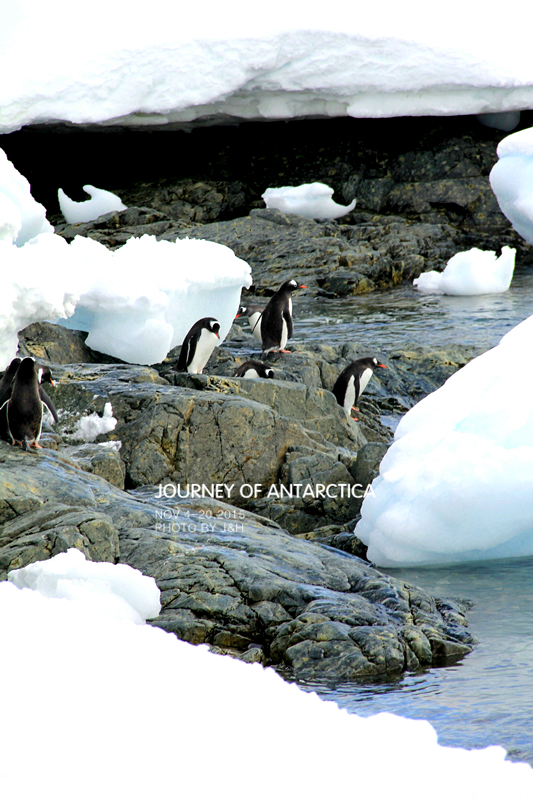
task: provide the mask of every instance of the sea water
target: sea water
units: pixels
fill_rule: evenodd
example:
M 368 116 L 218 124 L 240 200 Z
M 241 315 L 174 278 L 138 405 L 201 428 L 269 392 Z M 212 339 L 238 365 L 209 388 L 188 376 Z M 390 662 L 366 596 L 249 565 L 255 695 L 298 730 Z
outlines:
M 304 689 L 313 690 L 352 712 L 365 716 L 385 711 L 412 718 L 429 720 L 438 732 L 440 744 L 470 748 L 499 744 L 507 750 L 511 759 L 533 763 L 533 558 L 433 569 L 390 570 L 390 574 L 422 587 L 434 596 L 464 598 L 473 604 L 467 615 L 470 630 L 479 640 L 472 653 L 453 666 L 408 674 L 400 679 L 376 683 L 346 683 L 334 686 L 314 682 L 302 684 Z M 461 297 L 422 295 L 409 285 L 365 295 L 340 299 L 294 298 L 295 334 L 293 341 L 338 344 L 349 341 L 369 348 L 369 354 L 380 356 L 380 351 L 409 346 L 421 341 L 427 346 L 472 345 L 487 349 L 496 345 L 505 333 L 533 313 L 533 271 L 515 274 L 510 290 L 504 294 Z
M 510 759 L 533 763 L 533 558 L 433 569 L 413 569 L 387 570 L 389 574 L 422 587 L 434 596 L 468 599 L 474 604 L 467 614 L 469 629 L 479 641 L 471 653 L 452 666 L 437 668 L 406 675 L 400 679 L 376 684 L 350 683 L 334 686 L 317 683 L 304 683 L 303 688 L 315 691 L 326 699 L 333 700 L 351 712 L 366 716 L 385 711 L 411 718 L 429 720 L 436 730 L 441 744 L 472 749 L 498 744 L 506 748 Z

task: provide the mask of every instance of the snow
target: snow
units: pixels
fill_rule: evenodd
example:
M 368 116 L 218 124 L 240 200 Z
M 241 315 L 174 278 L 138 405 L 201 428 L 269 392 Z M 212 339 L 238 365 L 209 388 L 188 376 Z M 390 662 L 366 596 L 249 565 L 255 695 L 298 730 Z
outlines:
M 533 506 L 531 499 L 533 480 L 533 408 L 531 404 L 532 383 L 530 369 L 533 315 L 504 336 L 499 345 L 470 362 L 455 374 L 439 389 L 422 400 L 403 417 L 396 431 L 395 439 L 381 463 L 380 474 L 373 483 L 373 490 L 363 502 L 360 521 L 355 528 L 358 537 L 368 546 L 368 558 L 379 566 L 390 567 L 443 564 L 533 555 Z
M 15 242 L 17 246 L 21 246 L 40 233 L 53 232 L 53 228 L 46 218 L 46 211 L 43 205 L 37 202 L 31 195 L 29 182 L 20 173 L 8 159 L 4 151 L 0 149 L 0 241 Z
M 125 16 L 122 5 L 93 0 L 90 15 L 66 0 L 54 0 L 44 7 L 35 0 L 14 0 L 0 11 L 0 74 L 11 76 L 0 85 L 1 132 L 14 131 L 28 124 L 63 121 L 76 124 L 163 125 L 169 123 L 185 127 L 200 121 L 215 122 L 254 119 L 287 119 L 306 116 L 387 117 L 405 115 L 503 114 L 502 125 L 510 124 L 509 112 L 533 108 L 533 64 L 529 56 L 528 26 L 515 23 L 522 18 L 522 2 L 510 0 L 503 13 L 480 14 L 476 4 L 450 0 L 436 25 L 422 0 L 354 6 L 349 0 L 338 0 L 334 15 L 326 5 L 307 6 L 303 15 L 298 5 L 272 0 L 267 14 L 253 14 L 244 0 L 229 0 L 224 4 L 192 4 L 186 9 L 157 0 L 151 4 L 149 17 L 136 9 Z
M 52 320 L 72 328 L 90 332 L 85 343 L 93 349 L 131 363 L 152 364 L 162 361 L 170 350 L 181 342 L 193 323 L 205 316 L 216 316 L 221 325 L 220 338 L 221 343 L 229 331 L 239 306 L 242 287 L 251 285 L 251 270 L 246 262 L 236 257 L 229 247 L 205 240 L 157 241 L 154 236 L 133 237 L 114 251 L 91 239 L 78 236 L 69 244 L 55 233 L 45 217 L 45 209 L 32 198 L 29 184 L 0 150 L 0 252 L 3 274 L 2 292 L 0 296 L 0 369 L 4 369 L 17 353 L 19 331 L 34 321 Z M 32 237 L 18 248 L 13 240 L 20 242 L 24 231 Z
M 102 416 L 95 412 L 80 418 L 77 422 L 73 432 L 72 437 L 77 439 L 81 439 L 87 442 L 94 442 L 98 435 L 108 433 L 116 427 L 118 421 L 113 416 L 112 404 L 109 402 L 104 405 L 104 411 Z
M 459 800 L 529 800 L 533 791 L 533 770 L 527 765 L 506 761 L 504 749 L 496 746 L 474 751 L 440 746 L 431 724 L 383 714 L 361 719 L 286 682 L 272 670 L 209 652 L 206 646 L 194 646 L 143 622 L 158 610 L 159 593 L 153 581 L 127 566 L 86 562 L 80 552 L 70 551 L 14 572 L 0 586 L 3 654 L 0 664 L 0 679 L 6 688 L 0 734 L 0 796 L 28 800 L 86 800 L 96 797 L 136 800 L 147 797 L 193 797 L 198 800 L 235 795 L 235 786 L 250 788 L 259 800 L 272 797 L 272 781 L 257 780 L 257 757 L 260 752 L 284 779 L 283 796 L 300 796 L 315 800 L 328 796 L 408 799 L 413 796 L 413 769 L 418 783 L 431 785 L 434 800 L 449 798 L 450 781 L 434 781 L 434 775 L 453 775 L 453 795 Z M 238 766 L 232 769 L 231 788 L 226 789 L 229 758 L 236 747 L 239 753 Z M 320 761 L 317 769 L 317 750 L 309 738 L 309 731 L 320 731 Z
M 292 187 L 288 186 L 275 188 L 268 188 L 262 195 L 267 207 L 277 209 L 284 213 L 297 214 L 310 219 L 335 219 L 345 215 L 353 210 L 356 204 L 355 198 L 348 206 L 342 206 L 332 200 L 333 189 L 323 183 L 316 182 Z
M 490 175 L 490 181 L 492 189 L 498 201 L 501 211 L 509 220 L 517 232 L 532 245 L 533 242 L 533 129 L 529 128 L 515 133 L 503 139 L 498 145 L 497 152 L 499 159 L 492 169 Z
M 84 191 L 90 195 L 90 200 L 79 202 L 71 200 L 60 187 L 58 191 L 58 197 L 60 209 L 67 223 L 73 224 L 95 220 L 100 216 L 113 211 L 123 211 L 127 208 L 116 194 L 87 184 L 83 186 Z
M 493 251 L 483 251 L 477 248 L 455 254 L 448 262 L 442 273 L 433 270 L 423 273 L 413 281 L 413 285 L 423 293 L 434 293 L 450 295 L 472 295 L 502 293 L 508 290 L 513 276 L 514 271 L 516 250 L 507 246 L 503 246 L 500 257 Z

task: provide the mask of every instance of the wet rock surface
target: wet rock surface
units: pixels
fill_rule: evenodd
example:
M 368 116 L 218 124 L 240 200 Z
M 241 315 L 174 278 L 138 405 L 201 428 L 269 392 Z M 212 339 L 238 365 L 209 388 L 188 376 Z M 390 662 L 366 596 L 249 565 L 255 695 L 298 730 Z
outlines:
M 449 663 L 470 651 L 474 642 L 467 630 L 460 604 L 436 601 L 421 590 L 378 572 L 362 559 L 290 535 L 265 519 L 222 502 L 202 500 L 157 500 L 157 487 L 145 487 L 129 494 L 78 467 L 75 461 L 49 449 L 27 453 L 0 442 L 0 566 L 4 579 L 8 571 L 76 546 L 92 559 L 124 562 L 155 578 L 162 592 L 162 613 L 153 623 L 192 643 L 208 643 L 215 649 L 248 660 L 277 666 L 296 678 L 369 679 L 396 675 L 404 670 Z

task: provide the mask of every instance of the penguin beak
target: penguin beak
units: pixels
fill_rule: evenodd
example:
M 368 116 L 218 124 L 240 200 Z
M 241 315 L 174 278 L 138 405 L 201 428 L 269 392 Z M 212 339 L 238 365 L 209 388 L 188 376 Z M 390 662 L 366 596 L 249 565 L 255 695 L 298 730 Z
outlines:
M 300 285 L 299 287 L 300 289 L 304 289 L 308 287 L 305 285 Z
M 218 337 L 216 338 L 220 338 L 219 333 L 217 332 L 215 332 L 215 335 Z
M 379 364 L 376 366 L 383 368 L 387 368 L 386 365 L 380 364 Z
M 239 313 L 235 316 L 235 319 L 237 319 L 243 315 Z

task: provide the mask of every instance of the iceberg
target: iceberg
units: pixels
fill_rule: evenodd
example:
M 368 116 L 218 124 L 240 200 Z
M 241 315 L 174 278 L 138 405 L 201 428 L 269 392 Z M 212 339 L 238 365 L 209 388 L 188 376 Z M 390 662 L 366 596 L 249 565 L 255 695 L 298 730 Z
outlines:
M 505 245 L 501 251 L 501 255 L 497 258 L 494 251 L 483 251 L 477 248 L 455 254 L 448 262 L 442 273 L 433 270 L 423 273 L 413 281 L 413 285 L 420 291 L 427 294 L 433 293 L 458 296 L 502 293 L 508 290 L 511 283 L 514 271 L 516 250 Z
M 504 138 L 499 144 L 497 149 L 498 161 L 491 170 L 490 177 L 490 184 L 502 212 L 509 220 L 516 231 L 529 243 L 533 245 L 533 127 L 512 134 Z
M 323 183 L 316 182 L 293 187 L 289 186 L 276 188 L 268 188 L 262 195 L 267 207 L 277 209 L 284 213 L 296 214 L 311 219 L 336 219 L 349 213 L 355 208 L 356 202 L 355 198 L 348 206 L 343 206 L 332 200 L 333 189 Z
M 83 190 L 90 195 L 90 200 L 78 202 L 69 198 L 61 188 L 58 191 L 58 198 L 60 209 L 67 223 L 71 224 L 91 221 L 96 219 L 102 215 L 114 211 L 123 211 L 127 208 L 116 194 L 87 184 L 83 186 Z
M 379 566 L 392 567 L 445 564 L 533 555 L 533 407 L 531 400 L 533 385 L 530 369 L 533 320 L 531 316 L 503 337 L 499 345 L 474 359 L 447 380 L 443 386 L 425 398 L 404 415 L 397 429 L 394 441 L 382 461 L 379 474 L 361 508 L 361 519 L 355 529 L 358 537 L 368 546 L 368 558 Z

